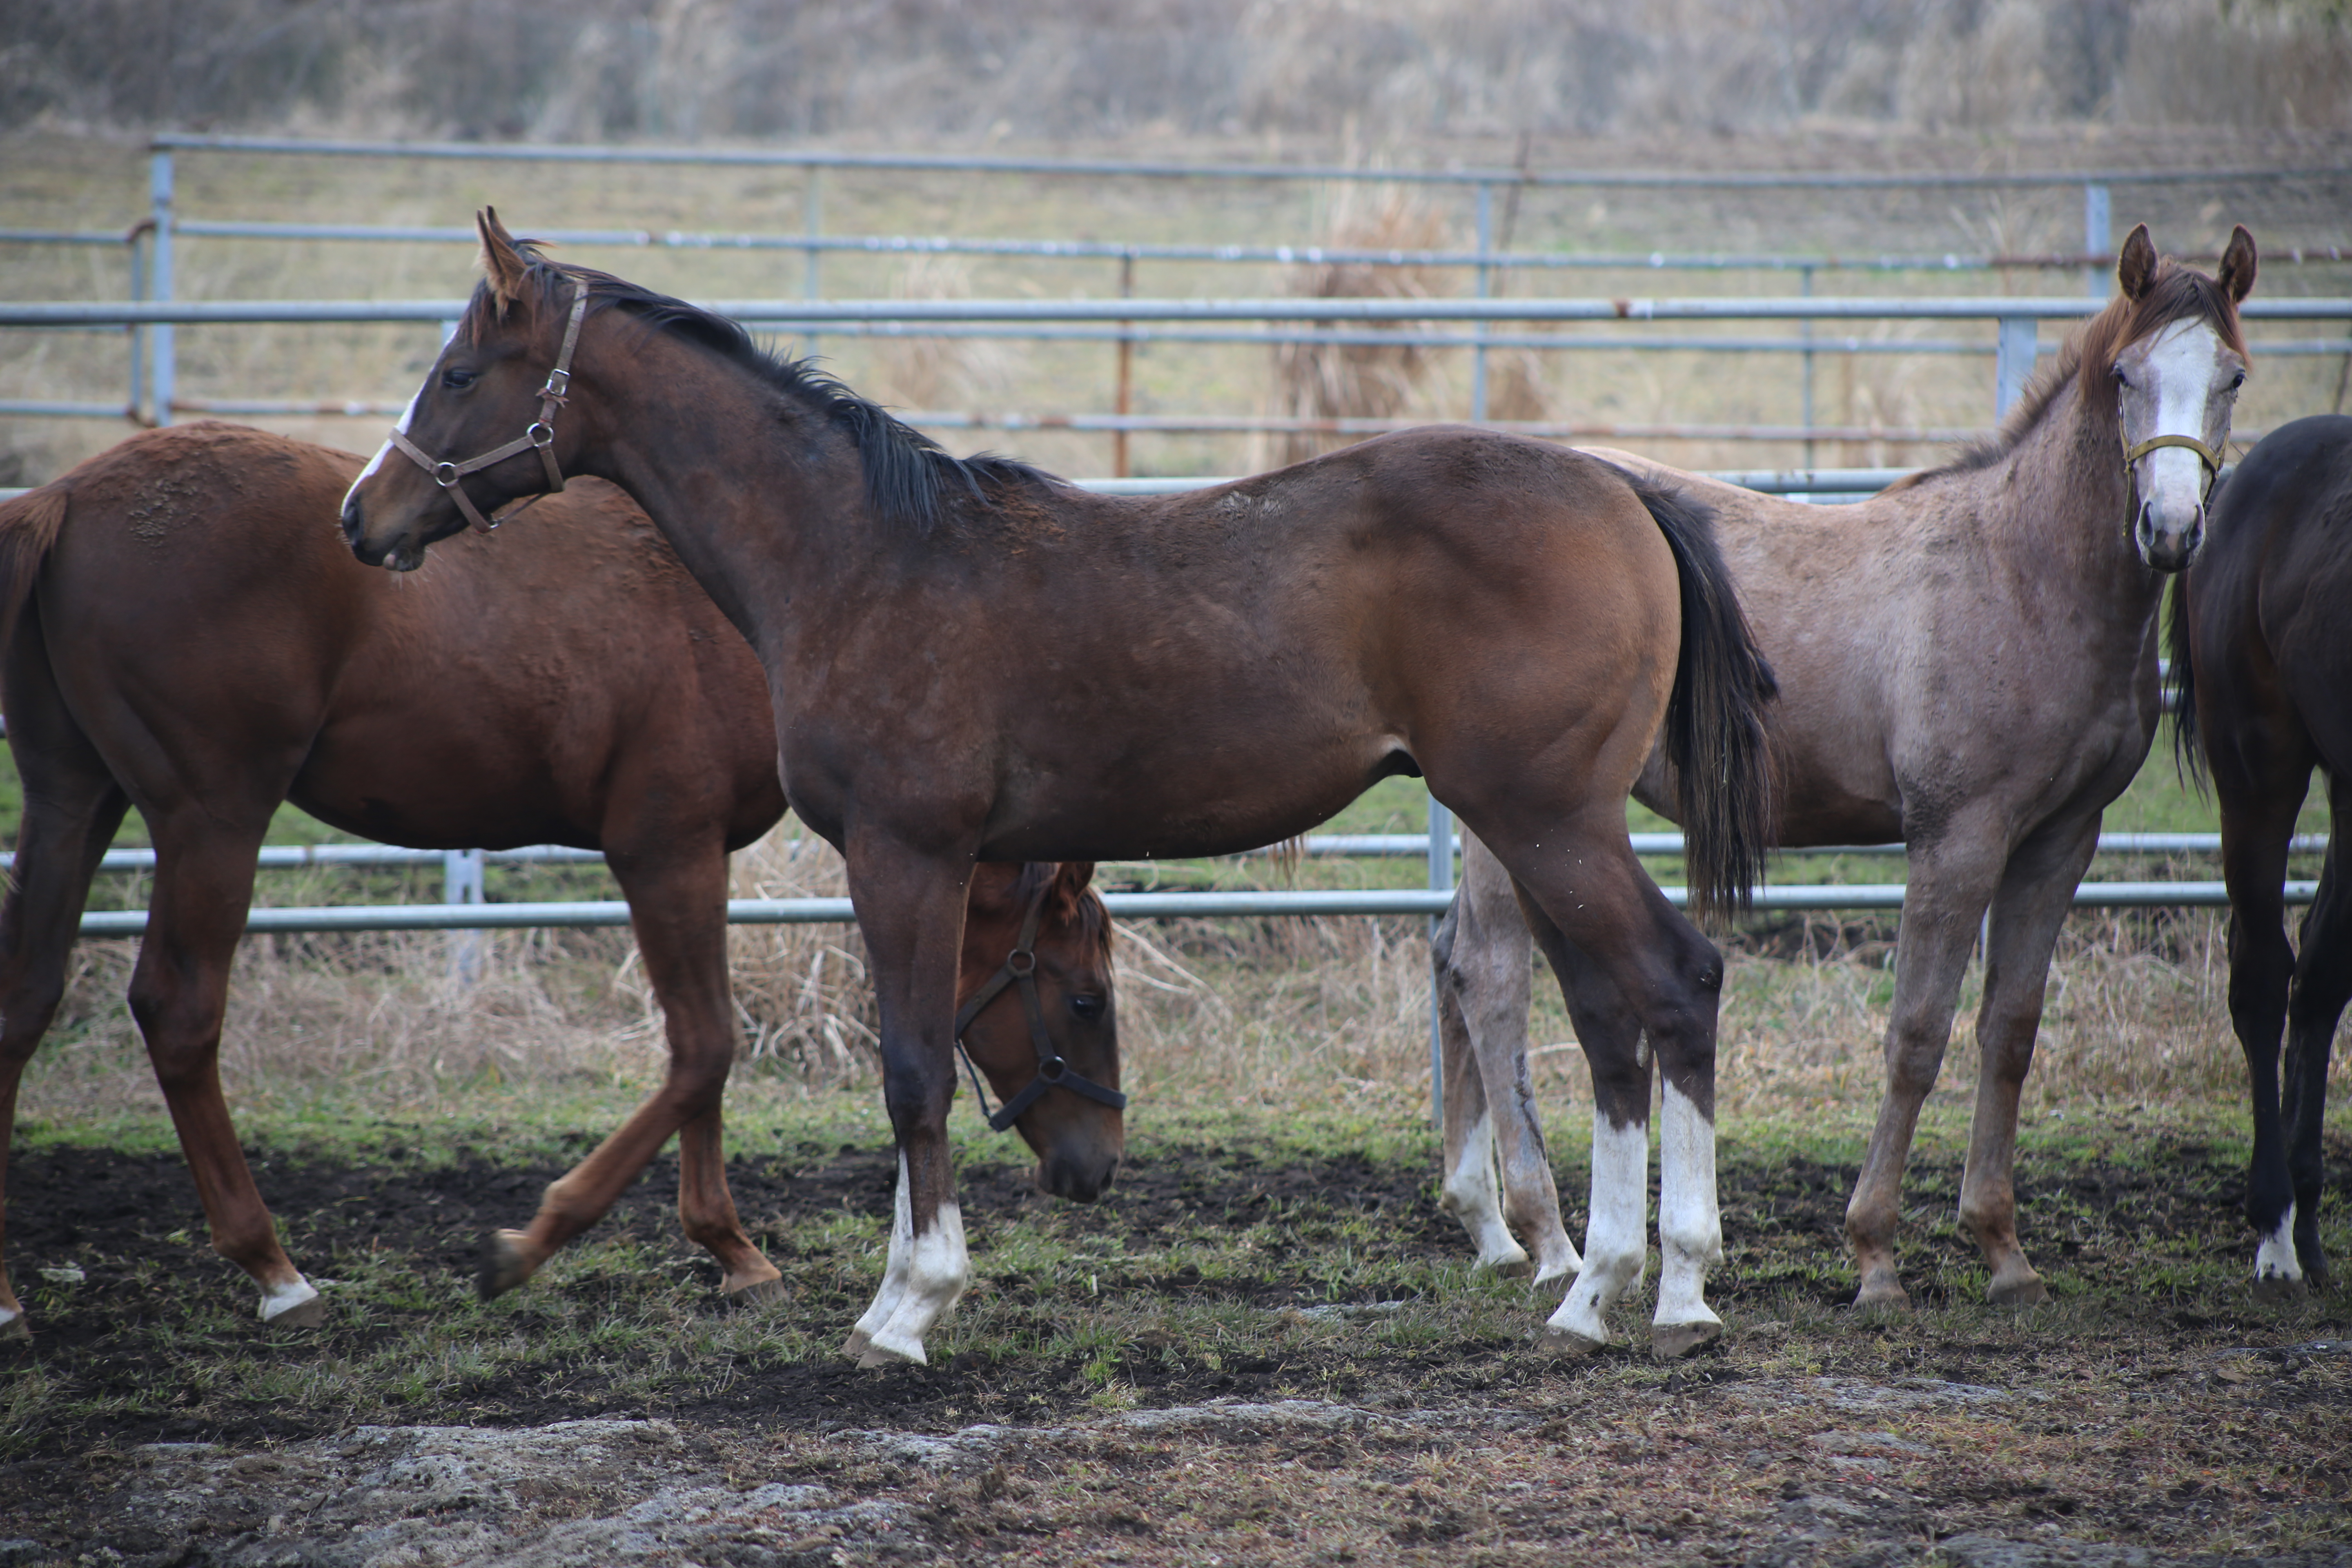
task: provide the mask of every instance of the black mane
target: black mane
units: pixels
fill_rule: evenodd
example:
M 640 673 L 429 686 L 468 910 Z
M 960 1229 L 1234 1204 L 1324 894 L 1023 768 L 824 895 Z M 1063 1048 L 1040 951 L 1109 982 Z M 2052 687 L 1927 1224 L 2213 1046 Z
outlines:
M 1008 488 L 1067 483 L 1057 477 L 1024 462 L 985 452 L 960 459 L 810 361 L 777 354 L 761 347 L 741 324 L 593 268 L 557 266 L 525 241 L 517 247 L 530 263 L 528 276 L 538 289 L 542 306 L 568 305 L 568 284 L 575 279 L 589 289 L 589 312 L 617 306 L 655 330 L 674 334 L 715 353 L 787 396 L 812 406 L 849 437 L 860 453 L 867 500 L 882 519 L 926 532 L 951 520 L 950 495 L 958 488 L 984 507 L 994 507 Z M 478 285 L 474 307 L 484 308 L 488 284 Z

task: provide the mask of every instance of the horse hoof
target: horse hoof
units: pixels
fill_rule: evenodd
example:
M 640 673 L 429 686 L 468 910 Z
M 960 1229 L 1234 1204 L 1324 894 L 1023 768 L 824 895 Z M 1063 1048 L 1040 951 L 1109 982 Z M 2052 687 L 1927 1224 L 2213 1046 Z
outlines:
M 27 1317 L 21 1311 L 15 1311 L 0 1321 L 0 1342 L 27 1341 L 32 1338 Z
M 1875 1278 L 1865 1281 L 1858 1292 L 1853 1307 L 1858 1310 L 1878 1310 L 1904 1312 L 1909 1311 L 1912 1305 L 1906 1293 L 1897 1281 L 1885 1278 Z
M 781 1277 L 753 1281 L 726 1292 L 724 1299 L 729 1306 L 739 1310 L 764 1310 L 783 1303 L 786 1294 Z
M 1515 1259 L 1508 1259 L 1489 1264 L 1482 1262 L 1482 1266 L 1490 1269 L 1497 1278 L 1514 1279 L 1528 1279 L 1533 1275 L 1535 1268 L 1533 1260 L 1523 1255 Z
M 920 1344 L 913 1344 L 912 1353 L 903 1350 L 890 1348 L 882 1342 L 868 1339 L 856 1357 L 856 1364 L 862 1369 L 872 1369 L 902 1364 L 928 1364 Z
M 315 1296 L 285 1309 L 265 1321 L 266 1327 L 273 1330 L 281 1329 L 309 1330 L 322 1327 L 327 1318 L 327 1302 L 324 1295 Z
M 1682 1324 L 1654 1324 L 1651 1332 L 1652 1353 L 1658 1361 L 1676 1359 L 1718 1339 L 1724 1330 L 1720 1321 L 1702 1320 Z
M 1995 1279 L 1989 1288 L 1987 1300 L 1995 1306 L 2021 1307 L 2045 1303 L 2050 1298 L 2045 1284 L 2038 1275 L 2030 1271 L 2021 1279 L 2005 1280 Z
M 2310 1289 L 2305 1279 L 2279 1274 L 2258 1275 L 2253 1282 L 2253 1293 L 2259 1301 L 2275 1304 L 2292 1302 L 2305 1298 Z
M 527 1262 L 518 1245 L 526 1233 L 511 1230 L 496 1230 L 486 1236 L 477 1281 L 481 1300 L 489 1301 L 526 1282 L 536 1269 Z
M 1564 1357 L 1580 1357 L 1591 1354 L 1603 1347 L 1608 1342 L 1595 1339 L 1575 1331 L 1548 1324 L 1538 1342 L 1544 1349 Z
M 846 1357 L 865 1365 L 864 1357 L 871 1343 L 870 1336 L 861 1328 L 853 1328 L 843 1345 L 842 1353 Z

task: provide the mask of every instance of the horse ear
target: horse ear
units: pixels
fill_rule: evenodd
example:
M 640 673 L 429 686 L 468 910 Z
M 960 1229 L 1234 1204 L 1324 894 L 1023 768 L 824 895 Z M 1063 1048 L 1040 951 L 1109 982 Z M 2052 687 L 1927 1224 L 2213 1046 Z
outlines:
M 2136 300 L 2144 297 L 2151 284 L 2157 268 L 2158 258 L 2147 226 L 2143 223 L 2135 226 L 2126 240 L 2119 253 L 2117 273 L 2119 283 L 2126 297 Z
M 1092 862 L 1065 862 L 1060 863 L 1057 878 L 1070 896 L 1075 897 L 1084 892 L 1090 885 L 1097 866 Z
M 522 289 L 529 265 L 512 237 L 499 220 L 494 208 L 487 205 L 478 213 L 478 231 L 482 241 L 484 268 L 501 319 L 509 306 L 522 298 Z
M 2242 303 L 2251 291 L 2256 278 L 2257 261 L 2255 244 L 2249 231 L 2242 225 L 2235 226 L 2229 245 L 2224 252 L 2217 281 L 2230 295 L 2233 301 Z

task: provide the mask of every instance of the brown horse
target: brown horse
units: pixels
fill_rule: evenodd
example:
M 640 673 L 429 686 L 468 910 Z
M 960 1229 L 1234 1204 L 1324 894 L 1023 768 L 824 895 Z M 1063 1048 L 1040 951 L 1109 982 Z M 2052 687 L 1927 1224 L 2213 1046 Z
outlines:
M 1624 463 L 1686 486 L 1717 510 L 1734 580 L 1782 687 L 1769 721 L 1780 845 L 1906 842 L 1909 868 L 1885 1052 L 1888 1081 L 1847 1220 L 1864 1304 L 1907 1305 L 1893 1254 L 1902 1174 L 1922 1103 L 1938 1075 L 1964 968 L 1989 910 L 1990 942 L 1978 1032 L 1982 1064 L 1959 1215 L 1985 1254 L 1993 1301 L 2034 1302 L 2046 1293 L 2017 1241 L 2012 1173 L 2016 1121 L 2055 939 L 2096 843 L 2102 812 L 2139 771 L 2158 724 L 2158 612 L 2166 574 L 2186 567 L 2204 533 L 2204 502 L 2247 363 L 2236 310 L 2256 277 L 2253 241 L 2238 228 L 2215 280 L 2158 257 L 2143 225 L 2120 252 L 2121 295 L 2076 335 L 1989 445 L 1854 506 L 1815 506 L 1758 494 L 1618 456 Z M 1437 946 L 1446 1084 L 1445 1196 L 1490 1265 L 1553 1276 L 1575 1268 L 1527 1082 L 1528 947 L 1502 867 L 1475 844 Z M 1635 793 L 1654 809 L 1677 816 L 1669 759 L 1654 757 Z M 1640 1151 L 1610 1146 L 1597 1118 L 1593 1183 L 1601 1192 L 1605 1154 L 1638 1184 Z
M 2322 415 L 2275 429 L 2245 457 L 2215 498 L 2206 549 L 2180 583 L 2169 635 L 2180 756 L 2190 770 L 2207 769 L 2221 805 L 2225 878 L 2231 900 L 2230 1012 L 2250 1068 L 2254 1139 L 2245 1208 L 2258 1236 L 2254 1289 L 2271 1300 L 2299 1295 L 2329 1274 L 2318 1231 L 2326 1097 L 2333 1036 L 2352 991 L 2352 900 L 2334 831 L 2297 952 L 2285 935 L 2282 889 L 2290 842 L 2315 765 L 2326 769 L 2332 824 L 2352 816 L 2352 418 Z M 2281 1033 L 2286 1032 L 2285 1080 L 2280 1079 Z
M 603 849 L 631 903 L 635 934 L 664 1014 L 672 1058 L 661 1089 L 579 1167 L 551 1185 L 530 1228 L 492 1237 L 481 1283 L 489 1294 L 520 1284 L 556 1247 L 596 1220 L 674 1132 L 681 1137 L 680 1212 L 688 1234 L 718 1257 L 730 1298 L 774 1296 L 780 1274 L 745 1236 L 723 1179 L 719 1106 L 735 1037 L 724 956 L 726 854 L 762 834 L 782 813 L 765 685 L 757 662 L 625 495 L 595 482 L 547 503 L 548 526 L 461 542 L 428 574 L 400 583 L 356 564 L 331 521 L 360 459 L 233 426 L 197 425 L 138 436 L 0 510 L 0 602 L 9 741 L 26 784 L 26 811 L 0 930 L 0 1157 L 5 1157 L 19 1077 L 54 1015 L 91 876 L 128 805 L 141 808 L 158 852 L 151 913 L 130 994 L 219 1249 L 262 1286 L 264 1319 L 297 1326 L 318 1321 L 325 1305 L 283 1252 L 235 1137 L 215 1070 L 230 963 L 246 919 L 258 845 L 281 800 L 378 840 L 433 847 L 562 843 Z M 976 993 L 1014 948 L 1032 910 L 1045 923 L 1034 954 L 1044 1026 L 1063 1058 L 1116 1082 L 1107 923 L 1084 867 L 992 867 L 973 884 L 961 990 Z M 1108 1178 L 1122 1143 L 1115 1109 L 1056 1092 L 1022 1120 L 1048 1188 L 1090 1199 Z M 965 1037 L 1002 1093 L 1020 1092 L 1039 1059 L 1023 1005 L 991 1005 Z M 0 1332 L 25 1332 L 22 1310 L 0 1272 Z
M 969 1278 L 944 1131 L 961 895 L 976 858 L 1192 857 L 1239 851 L 1302 833 L 1386 774 L 1418 774 L 1503 857 L 1561 971 L 1580 964 L 1597 1092 L 1633 1138 L 1646 1121 L 1650 1041 L 1668 1086 L 1667 1280 L 1653 1344 L 1677 1352 L 1717 1331 L 1702 1284 L 1718 1248 L 1710 1127 L 1719 956 L 1644 876 L 1625 836 L 1624 799 L 1664 721 L 1683 773 L 1701 902 L 1745 892 L 1765 826 L 1759 710 L 1771 686 L 1728 590 L 1704 513 L 1593 458 L 1505 435 L 1444 427 L 1382 438 L 1263 477 L 1174 498 L 1104 499 L 1003 458 L 954 459 L 831 379 L 761 353 L 739 326 L 602 274 L 551 265 L 482 216 L 488 278 L 389 445 L 345 500 L 344 530 L 362 559 L 410 570 L 471 515 L 590 472 L 635 495 L 762 658 L 775 707 L 782 770 L 794 811 L 846 855 L 853 898 L 876 964 L 887 1090 L 902 1163 L 888 1276 L 847 1347 L 864 1360 L 923 1358 L 923 1338 Z M 1563 1345 L 1597 1344 L 1619 1278 L 1606 1268 L 1582 1279 L 1553 1329 Z

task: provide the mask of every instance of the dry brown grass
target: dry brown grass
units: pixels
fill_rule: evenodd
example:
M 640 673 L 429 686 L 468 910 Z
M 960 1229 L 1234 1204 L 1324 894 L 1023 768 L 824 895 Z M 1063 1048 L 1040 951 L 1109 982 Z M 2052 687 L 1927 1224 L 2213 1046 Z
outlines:
M 1274 349 L 1269 414 L 1305 420 L 1397 417 L 1420 410 L 1435 371 L 1433 351 L 1411 345 L 1284 343 Z M 1331 249 L 1416 251 L 1448 248 L 1454 241 L 1448 223 L 1428 195 L 1417 187 L 1346 184 L 1330 190 L 1320 244 Z M 1453 292 L 1451 269 L 1329 261 L 1295 270 L 1289 292 L 1307 298 L 1423 299 Z M 1297 462 L 1363 438 L 1300 432 L 1271 436 L 1265 468 Z M 1397 330 L 1427 330 L 1419 323 L 1399 323 Z

